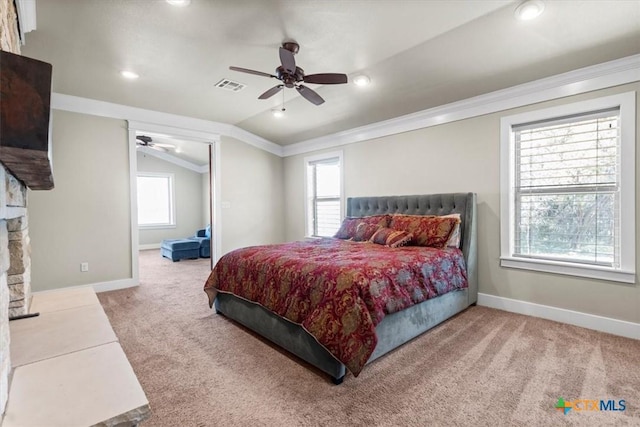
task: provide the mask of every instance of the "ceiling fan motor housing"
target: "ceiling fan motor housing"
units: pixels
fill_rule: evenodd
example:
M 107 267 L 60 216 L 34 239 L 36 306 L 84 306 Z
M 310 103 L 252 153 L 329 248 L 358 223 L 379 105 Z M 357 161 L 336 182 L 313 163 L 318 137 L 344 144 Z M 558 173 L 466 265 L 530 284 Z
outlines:
M 284 83 L 286 87 L 290 88 L 294 87 L 295 83 L 303 81 L 304 77 L 304 71 L 301 67 L 296 67 L 296 71 L 294 75 L 286 72 L 283 66 L 280 66 L 275 70 L 276 78 L 280 80 Z

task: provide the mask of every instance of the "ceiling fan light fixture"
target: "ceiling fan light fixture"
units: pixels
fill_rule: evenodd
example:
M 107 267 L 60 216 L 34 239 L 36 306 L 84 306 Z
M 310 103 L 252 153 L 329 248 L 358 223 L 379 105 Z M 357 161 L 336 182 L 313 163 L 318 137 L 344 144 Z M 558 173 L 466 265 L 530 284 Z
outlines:
M 123 77 L 130 80 L 134 80 L 140 77 L 139 76 L 137 73 L 129 70 L 122 70 L 120 73 L 122 77 Z
M 283 118 L 285 115 L 285 109 L 283 108 L 275 108 L 271 110 L 271 112 L 273 116 L 274 117 L 280 119 L 278 118 Z
M 540 0 L 525 0 L 518 5 L 515 11 L 515 17 L 520 20 L 526 21 L 535 19 L 542 14 L 545 8 L 545 4 Z
M 166 0 L 170 5 L 180 7 L 185 7 L 189 5 L 191 1 L 192 0 Z
M 357 86 L 361 86 L 362 87 L 367 86 L 371 83 L 371 79 L 366 75 L 362 74 L 364 75 L 359 75 L 354 78 L 353 81 Z

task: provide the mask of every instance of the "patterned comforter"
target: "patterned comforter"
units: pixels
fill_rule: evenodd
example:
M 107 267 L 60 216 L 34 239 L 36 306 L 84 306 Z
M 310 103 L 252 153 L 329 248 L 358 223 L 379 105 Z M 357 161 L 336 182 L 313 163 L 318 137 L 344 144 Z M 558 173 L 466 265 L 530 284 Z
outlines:
M 332 239 L 321 239 L 314 241 L 303 241 L 281 244 L 242 248 L 224 255 L 216 265 L 206 282 L 204 289 L 212 306 L 217 292 L 229 293 L 261 305 L 274 313 L 300 325 L 341 362 L 357 377 L 377 344 L 375 327 L 385 316 L 426 300 L 467 286 L 466 270 L 462 252 L 455 248 L 440 249 L 412 246 L 393 248 L 375 244 Z

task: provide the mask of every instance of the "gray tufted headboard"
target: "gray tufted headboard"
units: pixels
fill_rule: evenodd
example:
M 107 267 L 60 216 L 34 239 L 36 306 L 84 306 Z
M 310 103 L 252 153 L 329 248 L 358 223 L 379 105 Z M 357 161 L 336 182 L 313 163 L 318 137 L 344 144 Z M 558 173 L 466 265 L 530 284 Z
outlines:
M 466 262 L 469 287 L 469 304 L 475 303 L 477 299 L 478 285 L 477 280 L 477 231 L 476 208 L 476 193 L 446 193 L 442 194 L 401 196 L 365 197 L 353 197 L 347 199 L 347 217 L 357 217 L 389 213 L 416 215 L 444 215 L 452 213 L 461 213 L 461 248 Z

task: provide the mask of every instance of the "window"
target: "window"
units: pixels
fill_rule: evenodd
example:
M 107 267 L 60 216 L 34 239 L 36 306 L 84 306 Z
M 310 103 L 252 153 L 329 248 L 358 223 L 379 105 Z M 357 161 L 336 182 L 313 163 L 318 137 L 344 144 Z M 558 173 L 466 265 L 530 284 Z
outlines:
M 315 236 L 326 237 L 333 236 L 339 228 L 342 220 L 342 152 L 337 153 L 330 153 L 305 159 L 306 169 L 306 232 L 308 236 Z
M 163 228 L 175 226 L 175 214 L 173 184 L 173 174 L 151 173 L 139 173 L 137 177 L 138 222 L 139 227 L 156 228 Z
M 635 283 L 635 93 L 628 93 L 502 118 L 501 126 L 501 266 L 512 267 Z

